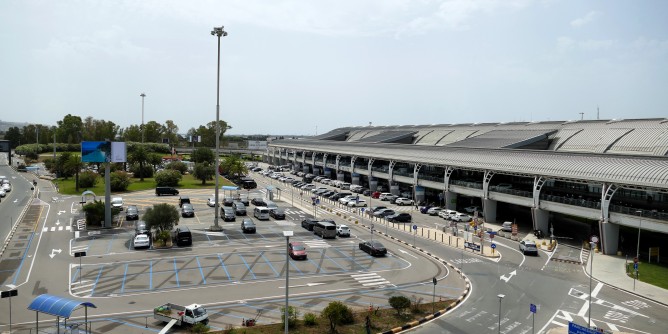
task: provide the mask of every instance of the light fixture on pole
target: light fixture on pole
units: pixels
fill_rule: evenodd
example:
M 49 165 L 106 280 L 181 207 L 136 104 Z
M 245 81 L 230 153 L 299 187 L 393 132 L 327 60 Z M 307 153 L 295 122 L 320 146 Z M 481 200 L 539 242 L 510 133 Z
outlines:
M 146 94 L 145 93 L 141 93 L 140 95 L 142 99 L 142 122 L 141 127 L 142 132 L 141 134 L 142 138 L 142 142 L 143 144 L 145 139 L 144 130 L 144 99 L 146 96 Z
M 289 290 L 289 238 L 293 235 L 293 231 L 283 231 L 283 234 L 286 238 L 286 270 L 285 293 L 285 303 L 284 318 L 285 326 L 284 330 L 285 334 L 289 333 L 288 332 L 289 314 L 289 302 L 288 298 L 289 294 L 288 288 Z
M 220 80 L 220 38 L 228 35 L 223 29 L 224 25 L 220 27 L 214 27 L 210 34 L 218 37 L 217 71 L 216 112 L 216 117 L 215 130 L 216 135 L 215 142 L 215 169 L 214 173 L 215 179 L 215 205 L 214 224 L 211 228 L 211 230 L 216 231 L 222 230 L 218 223 L 219 211 L 219 164 L 220 166 L 219 157 L 220 124 L 220 106 L 219 102 Z
M 505 296 L 506 295 L 500 294 L 497 296 L 499 299 L 499 308 L 498 325 L 498 333 L 501 333 L 501 310 L 502 300 Z

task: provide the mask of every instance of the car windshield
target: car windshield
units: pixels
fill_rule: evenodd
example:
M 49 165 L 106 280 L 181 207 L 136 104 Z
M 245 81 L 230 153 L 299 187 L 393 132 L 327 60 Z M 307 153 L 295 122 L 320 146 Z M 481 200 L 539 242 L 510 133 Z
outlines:
M 193 208 L 191 204 L 186 204 L 188 203 L 184 204 L 182 205 L 184 206 L 182 206 L 184 210 L 192 210 Z
M 275 208 L 277 209 L 273 209 L 274 213 L 279 214 L 284 214 L 284 209 L 280 208 Z
M 371 244 L 373 248 L 377 249 L 381 249 L 385 247 L 379 242 L 375 241 L 369 243 Z
M 293 245 L 293 250 L 298 251 L 306 250 L 305 249 L 305 247 L 301 245 Z
M 199 317 L 205 315 L 207 313 L 205 309 L 203 307 L 199 307 L 195 309 L 194 310 L 193 312 L 195 317 Z

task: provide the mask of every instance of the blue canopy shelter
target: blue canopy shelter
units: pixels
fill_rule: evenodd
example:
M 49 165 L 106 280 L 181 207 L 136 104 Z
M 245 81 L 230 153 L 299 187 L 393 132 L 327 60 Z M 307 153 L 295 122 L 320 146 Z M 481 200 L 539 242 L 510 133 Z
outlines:
M 39 332 L 39 323 L 38 316 L 40 312 L 55 316 L 57 317 L 57 330 L 59 334 L 59 323 L 60 317 L 65 318 L 65 324 L 73 311 L 83 305 L 85 309 L 85 324 L 87 324 L 87 308 L 90 307 L 97 308 L 94 304 L 87 302 L 83 302 L 47 294 L 42 294 L 35 298 L 28 307 L 29 310 L 36 311 L 36 332 Z

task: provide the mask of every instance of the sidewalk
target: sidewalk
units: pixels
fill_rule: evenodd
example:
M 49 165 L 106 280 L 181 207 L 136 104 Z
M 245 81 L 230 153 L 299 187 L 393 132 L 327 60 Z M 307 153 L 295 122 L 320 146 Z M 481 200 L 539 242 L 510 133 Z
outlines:
M 626 258 L 622 256 L 604 255 L 600 253 L 595 253 L 591 264 L 587 262 L 586 270 L 589 274 L 593 265 L 593 278 L 603 283 L 642 297 L 649 299 L 662 304 L 668 306 L 668 290 L 663 289 L 640 281 L 635 281 L 635 291 L 634 288 L 634 279 L 626 275 L 625 268 Z M 640 273 L 642 273 L 642 262 L 640 265 Z M 627 260 L 632 262 L 632 257 Z M 591 255 L 589 260 L 592 260 Z

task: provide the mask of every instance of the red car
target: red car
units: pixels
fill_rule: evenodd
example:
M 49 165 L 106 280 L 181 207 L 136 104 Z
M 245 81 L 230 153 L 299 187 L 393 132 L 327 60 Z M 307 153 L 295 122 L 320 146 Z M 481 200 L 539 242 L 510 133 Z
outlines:
M 375 199 L 378 199 L 381 193 L 381 192 L 376 191 L 372 193 L 371 197 Z
M 307 259 L 307 255 L 305 247 L 301 242 L 290 242 L 289 245 L 289 254 L 291 258 L 297 260 L 297 259 L 301 259 L 305 260 Z

